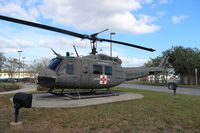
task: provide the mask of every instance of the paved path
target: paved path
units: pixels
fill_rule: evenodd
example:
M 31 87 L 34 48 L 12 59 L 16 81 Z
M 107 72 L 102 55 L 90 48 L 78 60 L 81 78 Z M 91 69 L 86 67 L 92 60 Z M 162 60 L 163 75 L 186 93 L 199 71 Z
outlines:
M 0 93 L 1 94 L 11 94 L 19 92 L 29 92 L 36 91 L 37 85 L 35 84 L 26 83 L 21 85 L 24 86 L 20 89 L 11 91 L 1 92 Z
M 83 99 L 77 100 L 73 100 L 67 97 L 56 96 L 51 94 L 45 93 L 41 93 L 39 94 L 33 94 L 32 108 L 33 107 L 51 108 L 72 107 L 78 107 L 94 105 L 102 104 L 107 103 L 111 103 L 115 102 L 131 100 L 140 99 L 144 97 L 143 95 L 134 93 L 121 93 L 121 94 L 117 96 L 103 97 L 95 98 Z
M 164 86 L 155 86 L 143 85 L 127 84 L 123 84 L 119 85 L 119 87 L 130 88 L 134 88 L 138 89 L 149 90 L 163 92 L 173 93 L 173 90 L 169 90 L 168 87 Z M 188 88 L 178 87 L 176 93 L 181 94 L 186 94 L 191 95 L 200 96 L 200 89 L 192 88 Z

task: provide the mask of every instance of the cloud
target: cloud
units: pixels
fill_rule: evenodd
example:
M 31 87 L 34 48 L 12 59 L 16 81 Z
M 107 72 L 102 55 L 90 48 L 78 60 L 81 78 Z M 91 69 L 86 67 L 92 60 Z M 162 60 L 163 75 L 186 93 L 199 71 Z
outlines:
M 75 51 L 74 53 L 73 45 L 75 45 L 79 54 L 79 55 L 83 56 L 88 55 L 91 51 L 88 41 L 81 41 L 78 39 L 70 39 L 63 37 L 58 37 L 48 36 L 48 35 L 45 37 L 43 36 L 34 42 L 31 41 L 33 40 L 13 39 L 12 37 L 12 39 L 0 36 L 0 47 L 1 51 L 7 53 L 5 54 L 11 53 L 15 53 L 19 50 L 23 50 L 24 55 L 26 55 L 34 54 L 34 58 L 33 56 L 32 59 L 44 57 L 51 57 L 53 58 L 54 56 L 50 50 L 49 48 L 53 48 L 54 50 L 62 55 L 65 55 L 65 52 L 69 51 L 69 52 L 74 54 L 71 56 L 76 56 Z M 123 62 L 122 66 L 130 67 L 134 67 L 141 66 L 148 60 L 146 59 L 136 58 L 132 57 L 128 57 L 124 54 L 124 50 L 116 48 L 114 49 L 112 53 L 113 57 L 117 57 L 118 56 Z M 103 54 L 110 55 L 110 45 L 106 43 L 99 43 L 98 48 L 98 52 Z M 32 57 L 26 56 L 26 60 Z M 28 51 L 34 51 L 36 52 L 31 53 Z M 99 50 L 102 49 L 103 51 Z M 37 51 L 34 50 L 36 50 L 37 47 Z
M 170 0 L 158 0 L 158 2 L 156 1 L 157 2 L 153 1 L 152 2 L 152 3 L 150 7 L 152 9 L 154 9 L 160 7 L 161 5 L 165 5 L 170 3 L 172 1 Z
M 176 24 L 180 23 L 186 19 L 187 18 L 189 17 L 185 15 L 179 15 L 177 16 L 173 16 L 172 19 L 172 23 Z
M 17 17 L 18 18 L 27 20 L 31 21 L 35 21 L 36 17 L 38 17 L 39 14 L 38 10 L 34 7 L 26 9 L 22 7 L 22 5 L 17 4 L 19 3 L 7 3 L 5 4 L 0 4 L 0 13 L 3 14 L 8 15 L 13 17 Z
M 162 4 L 166 4 L 170 2 L 170 0 L 160 0 L 159 3 Z
M 132 57 L 128 57 L 124 54 L 124 50 L 114 48 L 116 49 L 112 51 L 113 58 L 114 57 L 119 57 L 122 61 L 122 66 L 125 67 L 136 67 L 143 66 L 148 60 L 149 59 L 140 58 Z M 109 52 L 108 44 L 106 49 L 102 49 L 104 50 L 100 52 L 107 55 L 110 55 L 110 50 Z
M 163 11 L 159 11 L 158 13 L 157 11 L 157 15 L 159 18 L 165 16 L 166 14 L 167 13 Z
M 122 0 L 86 0 L 82 1 L 74 0 L 61 0 L 57 1 L 53 0 L 43 0 L 43 2 L 39 2 L 38 0 L 34 1 L 32 0 L 28 1 L 22 0 L 23 1 L 14 0 L 14 2 L 7 2 L 0 4 L 0 13 L 10 16 L 32 21 L 36 21 L 36 19 L 42 16 L 43 18 L 52 20 L 54 22 L 68 26 L 73 26 L 74 28 L 86 30 L 84 29 L 97 31 L 108 28 L 112 31 L 119 32 L 128 32 L 136 34 L 140 34 L 151 33 L 156 31 L 160 29 L 160 26 L 153 24 L 153 21 L 143 21 L 142 22 L 143 18 L 137 16 L 134 12 L 143 8 L 143 4 L 149 4 L 153 2 L 153 0 L 126 0 L 126 3 Z M 153 20 L 154 16 L 145 15 L 148 19 Z
M 152 2 L 149 0 L 126 0 L 126 3 L 122 0 L 94 0 L 96 1 L 88 0 L 81 1 L 75 0 L 67 0 L 69 1 L 62 0 L 58 1 L 52 0 L 44 0 L 43 4 L 39 6 L 40 11 L 41 11 L 44 18 L 53 20 L 54 22 L 63 24 L 64 25 L 70 25 L 75 27 L 76 28 L 95 30 L 95 31 L 104 29 L 108 28 L 112 31 L 121 32 L 129 32 L 137 34 L 142 34 L 155 32 L 161 28 L 157 25 L 156 25 L 151 22 L 141 21 L 141 18 L 137 19 L 137 17 L 131 12 L 133 12 L 142 8 L 142 3 L 147 3 L 145 4 Z M 152 19 L 152 16 L 148 16 L 149 19 Z
M 123 64 L 121 65 L 128 67 L 134 67 L 143 66 L 145 62 L 149 61 L 147 60 L 149 59 L 141 59 L 132 57 L 132 58 L 125 57 L 121 57 L 121 58 L 123 62 Z
M 125 67 L 134 67 L 143 66 L 144 64 L 145 63 L 149 60 L 147 59 L 142 58 L 128 57 L 124 54 L 126 52 L 122 49 L 116 48 L 114 48 L 112 52 L 112 56 L 115 57 L 119 57 L 122 61 L 122 66 Z M 110 55 L 110 49 L 109 45 L 104 44 L 102 46 L 102 44 L 98 46 L 100 46 L 102 47 L 98 49 L 103 49 L 98 52 L 102 54 Z
M 81 40 L 77 38 L 71 39 L 70 39 L 66 37 L 59 37 L 51 36 L 47 36 L 44 38 L 40 38 L 37 43 L 39 45 L 37 46 L 44 47 L 46 48 L 48 44 L 48 47 L 60 46 L 60 47 L 64 46 L 68 46 L 72 47 L 74 44 L 76 47 L 83 48 L 90 47 L 90 46 L 87 40 Z
M 149 4 L 153 2 L 153 0 L 140 0 L 141 3 Z
M 82 1 L 74 0 L 61 0 L 57 1 L 53 0 L 44 0 L 41 2 L 32 0 L 28 1 L 24 0 L 14 0 L 15 2 L 6 1 L 6 2 L 0 3 L 0 14 L 19 18 L 32 21 L 43 20 L 42 24 L 48 21 L 48 23 L 58 24 L 60 26 L 64 26 L 81 30 L 88 31 L 88 30 L 99 31 L 103 29 L 109 28 L 110 31 L 121 32 L 127 32 L 137 34 L 142 34 L 151 33 L 156 31 L 160 29 L 160 27 L 154 23 L 162 16 L 162 13 L 153 16 L 146 14 L 141 14 L 137 12 L 142 9 L 144 4 L 151 4 L 154 0 L 126 0 L 126 2 L 123 0 L 86 0 Z M 38 57 L 49 56 L 51 52 L 49 48 L 53 48 L 60 53 L 68 51 L 75 53 L 72 46 L 74 44 L 76 45 L 80 55 L 87 55 L 90 51 L 90 47 L 88 41 L 77 39 L 70 39 L 60 36 L 59 37 L 49 33 L 42 35 L 45 32 L 34 29 L 29 28 L 20 32 L 17 30 L 13 31 L 9 38 L 8 37 L 0 36 L 0 48 L 5 52 L 15 52 L 20 49 L 27 49 L 23 52 L 30 52 L 27 54 L 38 56 Z M 129 58 L 125 55 L 120 54 L 119 50 L 116 50 L 113 54 L 113 56 L 119 56 L 123 61 L 123 66 L 141 66 L 147 60 L 145 59 Z M 108 49 L 109 45 L 103 43 L 100 45 L 98 45 L 98 49 Z M 106 51 L 101 52 L 109 55 L 109 50 Z M 8 34 L 2 32 L 2 35 Z M 23 38 L 19 37 L 23 35 Z M 44 51 L 45 49 L 48 53 Z M 27 32 L 31 32 L 30 34 Z
M 15 40 L 7 38 L 2 36 L 0 36 L 0 45 L 1 43 L 0 48 L 28 48 L 33 46 L 34 45 L 30 42 L 26 40 L 20 39 L 13 39 Z
M 11 52 L 15 52 L 20 49 L 24 49 L 33 47 L 33 44 L 30 42 L 26 40 L 20 39 L 11 39 L 1 36 L 0 37 L 0 45 L 1 43 L 0 47 L 1 51 L 8 53 L 9 51 L 9 53 Z

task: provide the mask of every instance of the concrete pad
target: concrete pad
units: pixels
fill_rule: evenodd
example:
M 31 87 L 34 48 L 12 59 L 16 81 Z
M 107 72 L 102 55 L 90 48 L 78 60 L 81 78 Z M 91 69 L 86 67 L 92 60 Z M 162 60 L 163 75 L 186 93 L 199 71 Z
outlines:
M 116 96 L 105 97 L 95 98 L 86 99 L 74 100 L 69 98 L 65 96 L 57 96 L 47 93 L 42 93 L 38 94 L 33 94 L 33 96 L 32 107 L 43 108 L 57 108 L 74 107 L 80 107 L 85 106 L 96 105 L 100 104 L 116 102 L 123 101 L 138 99 L 140 99 L 144 97 L 144 96 L 140 94 L 130 93 L 121 93 L 120 95 Z

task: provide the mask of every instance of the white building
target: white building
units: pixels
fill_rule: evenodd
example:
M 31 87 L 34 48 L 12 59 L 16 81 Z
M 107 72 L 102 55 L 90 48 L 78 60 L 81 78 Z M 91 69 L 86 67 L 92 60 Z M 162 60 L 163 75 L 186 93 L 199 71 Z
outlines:
M 0 79 L 16 78 L 21 78 L 19 79 L 24 78 L 35 78 L 37 74 L 32 72 L 19 72 L 21 73 L 15 72 L 10 73 L 8 72 L 0 72 Z

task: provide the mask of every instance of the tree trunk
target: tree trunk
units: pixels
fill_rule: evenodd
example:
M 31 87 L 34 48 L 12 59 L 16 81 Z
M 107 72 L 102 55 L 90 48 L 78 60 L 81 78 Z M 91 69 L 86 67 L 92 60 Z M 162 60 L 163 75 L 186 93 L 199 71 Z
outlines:
M 155 74 L 155 79 L 154 77 L 155 83 L 159 83 L 159 75 L 157 74 Z
M 180 83 L 183 84 L 184 84 L 183 79 L 183 74 L 180 74 Z
M 194 71 L 188 70 L 188 83 L 189 85 L 193 85 L 193 78 L 194 80 L 193 76 L 194 78 L 194 73 L 193 75 Z
M 183 74 L 183 84 L 188 84 L 188 75 L 187 74 Z

